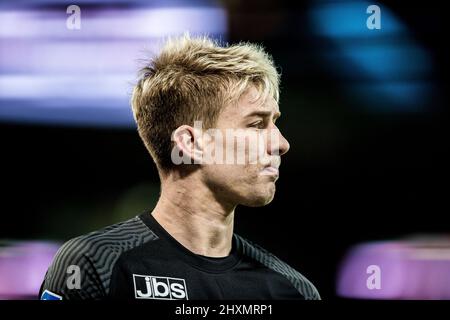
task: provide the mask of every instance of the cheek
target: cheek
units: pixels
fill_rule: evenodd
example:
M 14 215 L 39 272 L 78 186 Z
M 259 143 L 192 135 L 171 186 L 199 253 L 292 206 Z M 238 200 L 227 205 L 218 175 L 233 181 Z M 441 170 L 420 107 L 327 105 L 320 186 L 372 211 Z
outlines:
M 255 166 L 245 165 L 222 165 L 218 164 L 216 165 L 210 165 L 205 169 L 206 176 L 216 181 L 221 182 L 225 184 L 239 184 L 246 181 L 256 173 Z
M 258 184 L 259 184 L 258 177 L 258 173 L 257 169 L 255 165 L 233 165 L 226 168 L 217 168 L 222 171 L 220 174 L 223 179 L 222 181 L 227 185 L 229 189 L 239 190 L 243 192 L 247 192 Z
M 252 165 L 246 164 L 248 165 L 242 165 L 236 166 L 232 169 L 233 171 L 233 178 L 234 183 L 242 185 L 252 186 L 257 182 L 258 176 L 258 170 L 256 165 Z
M 223 151 L 226 155 L 228 151 L 231 159 L 235 163 L 239 165 L 254 165 L 260 163 L 265 156 L 267 152 L 266 140 L 263 133 L 249 130 L 242 134 L 233 136 L 232 138 L 228 138 L 226 141 L 230 143 L 230 145 L 226 145 Z
M 240 193 L 244 192 L 247 193 L 251 190 L 259 187 L 261 181 L 259 181 L 258 168 L 256 165 L 212 165 L 205 169 L 205 179 L 214 185 L 223 189 L 224 190 L 233 190 Z

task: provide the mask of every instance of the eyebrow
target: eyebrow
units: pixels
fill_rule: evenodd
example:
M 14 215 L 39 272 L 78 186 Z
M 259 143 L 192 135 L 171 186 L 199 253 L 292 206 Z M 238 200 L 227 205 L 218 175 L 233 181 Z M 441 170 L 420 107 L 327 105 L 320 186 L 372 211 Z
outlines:
M 255 111 L 246 115 L 245 117 L 248 118 L 255 116 L 263 117 L 267 117 L 271 115 L 273 113 L 270 111 Z M 281 115 L 281 111 L 280 113 L 279 111 L 275 113 L 274 116 L 275 119 L 279 118 Z

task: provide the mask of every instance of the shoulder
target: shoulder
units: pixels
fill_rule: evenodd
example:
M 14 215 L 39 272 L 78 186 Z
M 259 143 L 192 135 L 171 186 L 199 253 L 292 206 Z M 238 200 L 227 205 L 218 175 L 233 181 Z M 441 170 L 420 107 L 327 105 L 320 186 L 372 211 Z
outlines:
M 307 300 L 320 300 L 320 294 L 314 285 L 304 276 L 302 274 L 262 247 L 255 243 L 235 234 L 239 250 L 245 255 L 258 262 L 264 265 L 268 268 L 280 274 L 289 280 L 291 283 L 300 293 Z
M 41 288 L 40 297 L 45 290 L 67 299 L 75 298 L 86 299 L 96 299 L 105 297 L 108 293 L 111 274 L 114 266 L 119 257 L 126 252 L 158 237 L 141 221 L 139 217 L 134 218 L 107 227 L 72 239 L 63 244 L 56 254 L 51 265 L 48 270 Z

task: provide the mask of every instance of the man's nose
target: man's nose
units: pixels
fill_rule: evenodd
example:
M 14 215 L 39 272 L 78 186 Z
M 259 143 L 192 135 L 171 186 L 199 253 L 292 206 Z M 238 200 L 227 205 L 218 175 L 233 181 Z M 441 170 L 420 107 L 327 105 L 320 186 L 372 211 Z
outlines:
M 290 148 L 290 145 L 286 138 L 283 136 L 278 128 L 274 128 L 269 130 L 268 145 L 268 150 L 269 154 L 274 155 L 280 155 L 280 156 L 288 152 Z

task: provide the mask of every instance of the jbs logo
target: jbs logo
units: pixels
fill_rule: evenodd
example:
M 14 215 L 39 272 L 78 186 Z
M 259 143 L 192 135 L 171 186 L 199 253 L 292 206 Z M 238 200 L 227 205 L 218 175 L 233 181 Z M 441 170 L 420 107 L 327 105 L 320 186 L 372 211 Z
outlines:
M 176 300 L 188 300 L 186 284 L 184 279 L 167 277 L 140 275 L 133 274 L 134 287 L 135 291 L 135 299 L 153 299 Z

